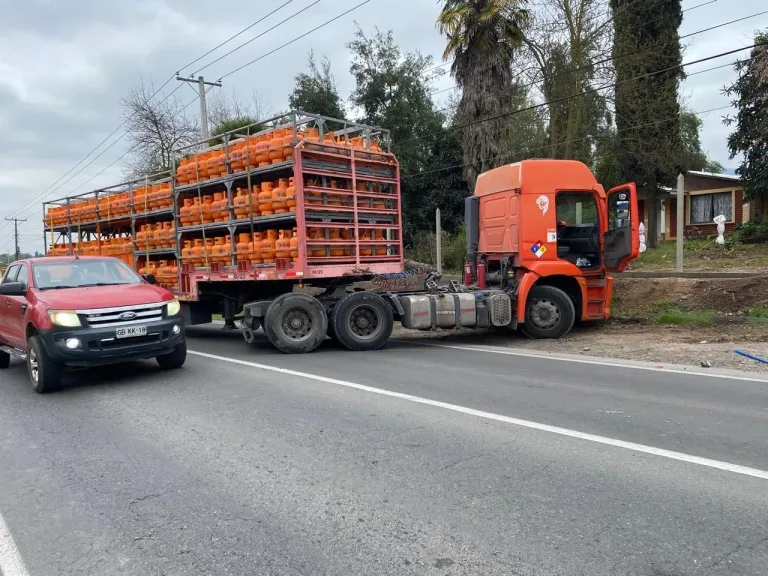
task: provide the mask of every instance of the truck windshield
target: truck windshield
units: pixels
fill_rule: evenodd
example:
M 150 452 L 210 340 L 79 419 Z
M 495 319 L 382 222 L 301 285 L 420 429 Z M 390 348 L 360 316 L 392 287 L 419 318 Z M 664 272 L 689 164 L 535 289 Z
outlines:
M 33 268 L 35 287 L 40 290 L 112 285 L 137 284 L 142 282 L 142 278 L 126 265 L 119 261 L 109 260 L 74 260 L 70 262 L 59 262 L 47 264 L 36 264 Z

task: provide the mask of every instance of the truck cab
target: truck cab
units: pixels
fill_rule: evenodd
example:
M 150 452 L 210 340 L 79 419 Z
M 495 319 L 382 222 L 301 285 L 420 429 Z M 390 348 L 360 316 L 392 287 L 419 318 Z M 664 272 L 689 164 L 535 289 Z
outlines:
M 515 296 L 516 323 L 530 336 L 538 338 L 561 337 L 569 331 L 576 320 L 596 320 L 609 318 L 613 281 L 610 273 L 623 271 L 628 263 L 639 255 L 639 220 L 636 186 L 632 183 L 623 184 L 606 192 L 586 165 L 577 160 L 527 160 L 493 169 L 478 176 L 474 195 L 466 200 L 467 260 L 464 283 L 484 288 L 492 282 Z
M 81 257 L 71 256 L 20 260 L 9 265 L 0 283 L 0 369 L 9 368 L 11 356 L 26 360 L 30 382 L 36 392 L 43 393 L 55 389 L 65 368 L 84 368 L 141 359 L 155 358 L 163 369 L 181 368 L 186 358 L 184 327 L 178 300 L 169 291 L 155 285 L 152 277 L 142 278 L 119 259 L 106 257 Z

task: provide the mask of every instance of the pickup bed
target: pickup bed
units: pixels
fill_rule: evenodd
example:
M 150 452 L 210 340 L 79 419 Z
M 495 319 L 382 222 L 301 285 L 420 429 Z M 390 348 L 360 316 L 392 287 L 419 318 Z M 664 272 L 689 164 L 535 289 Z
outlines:
M 156 358 L 163 370 L 182 367 L 186 358 L 184 324 L 180 311 L 180 305 L 171 292 L 154 284 L 154 277 L 141 277 L 119 259 L 104 257 L 69 257 L 40 258 L 17 261 L 8 267 L 0 284 L 0 368 L 8 368 L 11 356 L 25 359 L 32 388 L 39 393 L 49 392 L 59 386 L 62 372 L 67 368 L 83 368 L 143 359 Z

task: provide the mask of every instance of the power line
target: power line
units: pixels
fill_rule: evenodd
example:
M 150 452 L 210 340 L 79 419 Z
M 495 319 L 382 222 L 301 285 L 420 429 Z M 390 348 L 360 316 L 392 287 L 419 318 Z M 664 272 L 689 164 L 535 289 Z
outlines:
M 717 2 L 719 0 L 708 0 L 708 1 L 680 11 L 683 13 L 697 9 Z M 433 70 L 453 63 L 454 59 L 439 64 L 425 70 L 424 73 L 428 72 Z M 615 14 L 597 27 L 600 28 L 614 21 L 617 14 Z M 643 0 L 636 0 L 626 5 L 622 5 L 621 8 L 626 8 Z M 649 21 L 645 24 L 651 24 L 663 20 L 663 17 L 658 19 Z M 453 87 L 442 90 L 440 91 L 445 91 L 458 87 L 453 85 Z M 574 70 L 570 72 L 577 71 Z
M 299 36 L 285 43 L 271 51 L 221 76 L 220 80 L 235 73 L 288 46 L 316 31 L 326 26 L 369 3 L 372 0 L 364 0 L 364 1 L 356 5 L 352 8 L 323 23 Z
M 262 37 L 271 31 L 294 18 L 323 0 L 316 0 L 310 4 L 258 35 L 228 52 L 205 65 L 190 75 L 193 76 L 204 70 L 214 64 L 220 61 L 254 41 Z
M 616 56 L 603 59 L 560 73 L 551 77 L 552 80 L 578 72 L 586 70 L 605 63 L 613 62 L 626 57 L 643 53 L 653 49 L 659 46 L 662 42 L 657 42 L 652 45 Z M 736 23 L 767 14 L 768 11 L 761 12 L 712 26 L 689 33 L 678 37 L 678 41 L 691 37 Z M 459 88 L 457 84 L 451 87 L 431 92 L 430 96 Z M 536 80 L 532 82 L 520 85 L 520 88 L 526 88 L 534 86 L 539 83 Z M 437 111 L 442 113 L 450 108 L 444 108 Z M 701 4 L 693 8 L 707 5 Z
M 751 45 L 719 53 L 706 57 L 644 74 L 607 85 L 583 91 L 578 93 L 511 111 L 495 115 L 487 118 L 475 120 L 462 124 L 451 126 L 446 130 L 453 130 L 465 128 L 482 123 L 491 121 L 514 115 L 587 95 L 630 82 L 659 75 L 667 72 L 671 72 L 689 66 L 705 62 L 768 44 L 768 42 L 759 42 Z M 442 131 L 428 134 L 399 142 L 399 146 L 405 144 L 442 133 Z
M 179 68 L 177 74 L 180 75 L 181 71 L 193 65 L 220 48 L 252 28 L 280 10 L 289 4 L 293 2 L 293 0 L 287 0 L 285 3 L 278 7 L 240 31 L 230 37 L 207 52 L 181 68 Z
M 540 146 L 526 148 L 513 152 L 507 152 L 490 158 L 486 158 L 485 161 L 494 160 L 517 156 L 521 154 L 550 148 L 552 144 L 548 144 Z M 422 172 L 407 176 L 400 179 L 405 180 L 435 173 L 466 167 L 470 163 L 463 163 Z M 627 131 L 678 120 L 679 116 L 674 116 L 663 119 L 615 130 L 614 133 Z M 570 143 L 574 143 L 595 138 L 597 135 L 588 135 L 583 137 L 557 142 L 558 147 Z M 731 104 L 701 111 L 692 112 L 697 115 L 701 115 L 717 111 L 731 108 Z

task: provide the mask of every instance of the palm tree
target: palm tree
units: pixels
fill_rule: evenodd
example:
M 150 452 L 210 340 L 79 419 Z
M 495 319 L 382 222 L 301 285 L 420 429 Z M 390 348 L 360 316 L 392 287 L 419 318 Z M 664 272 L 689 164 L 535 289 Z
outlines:
M 438 30 L 447 37 L 447 45 L 443 57 L 446 61 L 453 58 L 451 72 L 462 92 L 455 118 L 456 125 L 470 124 L 461 130 L 466 179 L 473 188 L 478 174 L 504 163 L 502 145 L 506 122 L 502 119 L 482 121 L 506 111 L 503 104 L 509 99 L 512 86 L 511 66 L 516 50 L 522 44 L 523 32 L 529 21 L 529 12 L 522 7 L 528 0 L 443 0 L 444 4 L 437 21 Z

